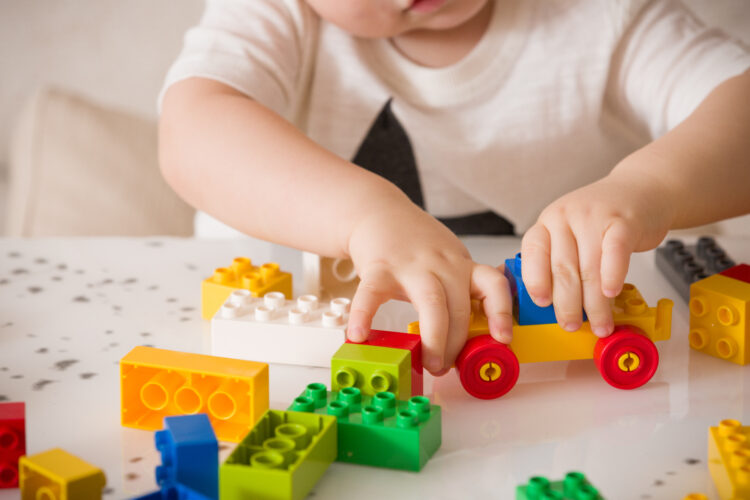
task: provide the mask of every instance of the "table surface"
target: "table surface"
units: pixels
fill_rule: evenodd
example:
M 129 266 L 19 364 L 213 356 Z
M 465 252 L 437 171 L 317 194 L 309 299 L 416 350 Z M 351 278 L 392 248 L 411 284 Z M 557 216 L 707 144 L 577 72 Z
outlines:
M 663 295 L 674 299 L 672 340 L 658 343 L 662 363 L 651 382 L 635 391 L 619 391 L 604 383 L 591 360 L 522 365 L 518 385 L 502 399 L 482 402 L 465 394 L 454 371 L 438 379 L 426 375 L 425 394 L 443 408 L 443 446 L 420 473 L 414 473 L 334 463 L 314 490 L 316 498 L 436 498 L 514 498 L 514 488 L 536 474 L 560 479 L 567 470 L 582 470 L 608 499 L 678 499 L 693 490 L 717 499 L 706 465 L 707 428 L 725 418 L 747 420 L 750 406 L 750 370 L 688 349 L 688 308 L 654 267 L 652 252 L 633 255 L 628 281 L 637 285 L 650 305 Z M 106 470 L 108 484 L 105 498 L 124 498 L 155 490 L 154 467 L 160 462 L 150 432 L 122 428 L 119 423 L 118 360 L 137 344 L 209 354 L 209 322 L 200 319 L 200 281 L 236 256 L 247 255 L 256 263 L 274 260 L 295 274 L 295 290 L 302 288 L 300 252 L 255 241 L 212 241 L 184 239 L 0 239 L 0 401 L 26 401 L 27 449 L 31 454 L 59 446 Z M 309 381 L 329 382 L 328 369 L 270 365 L 271 408 L 285 408 Z M 466 238 L 466 243 L 477 261 L 497 265 L 518 250 L 521 241 L 515 238 Z M 375 319 L 375 328 L 399 329 L 416 317 L 409 304 L 387 303 Z M 725 238 L 719 241 L 736 261 L 750 261 L 750 240 Z M 18 490 L 0 490 L 0 500 L 19 498 Z M 221 455 L 224 459 L 235 445 L 221 443 Z

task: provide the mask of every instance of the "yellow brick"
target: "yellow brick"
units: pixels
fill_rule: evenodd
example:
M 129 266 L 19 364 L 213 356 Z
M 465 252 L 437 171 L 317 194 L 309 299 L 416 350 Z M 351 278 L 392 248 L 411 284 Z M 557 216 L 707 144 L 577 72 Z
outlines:
M 22 500 L 54 499 L 61 500 L 98 500 L 102 498 L 102 491 L 106 483 L 105 475 L 100 469 L 61 449 L 57 448 L 31 456 L 22 456 L 19 461 L 19 482 Z
M 717 274 L 692 284 L 690 290 L 690 329 L 689 340 L 692 348 L 716 357 L 741 365 L 750 363 L 750 350 L 748 317 L 750 313 L 750 283 Z
M 239 257 L 234 259 L 229 267 L 215 269 L 213 276 L 202 281 L 201 292 L 202 315 L 203 319 L 211 319 L 232 292 L 237 289 L 246 289 L 250 291 L 253 297 L 261 297 L 272 290 L 283 293 L 287 299 L 292 299 L 292 277 L 290 273 L 281 271 L 277 263 L 270 262 L 257 266 L 253 266 L 249 258 Z
M 722 420 L 718 427 L 710 427 L 708 435 L 708 467 L 721 500 L 738 500 L 750 498 L 750 427 L 744 426 L 737 420 Z

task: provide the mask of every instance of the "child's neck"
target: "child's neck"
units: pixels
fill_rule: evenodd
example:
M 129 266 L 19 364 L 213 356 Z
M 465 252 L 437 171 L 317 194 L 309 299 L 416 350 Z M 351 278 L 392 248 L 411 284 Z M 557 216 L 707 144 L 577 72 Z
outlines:
M 444 30 L 417 30 L 405 33 L 392 38 L 391 42 L 403 55 L 419 65 L 436 68 L 448 66 L 458 62 L 470 52 L 482 38 L 490 22 L 493 2 L 489 0 L 478 13 L 462 24 L 453 28 Z

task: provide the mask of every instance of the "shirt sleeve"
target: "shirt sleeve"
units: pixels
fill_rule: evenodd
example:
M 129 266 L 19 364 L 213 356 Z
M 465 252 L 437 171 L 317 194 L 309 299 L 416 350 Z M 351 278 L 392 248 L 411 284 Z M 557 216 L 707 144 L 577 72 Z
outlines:
M 160 109 L 164 92 L 174 83 L 192 77 L 201 77 L 219 81 L 254 99 L 288 119 L 299 89 L 312 44 L 314 16 L 302 0 L 207 0 L 205 10 L 199 24 L 186 32 L 182 51 L 168 72 L 158 100 Z
M 707 27 L 678 0 L 653 0 L 640 9 L 625 29 L 613 58 L 606 98 L 614 111 L 635 127 L 646 132 L 653 138 L 659 137 L 680 123 L 722 82 L 747 70 L 750 66 L 750 53 L 747 47 L 718 29 Z

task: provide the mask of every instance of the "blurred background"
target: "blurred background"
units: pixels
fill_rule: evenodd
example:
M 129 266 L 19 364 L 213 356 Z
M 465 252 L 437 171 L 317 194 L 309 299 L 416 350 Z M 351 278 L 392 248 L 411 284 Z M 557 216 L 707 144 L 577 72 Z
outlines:
M 200 19 L 203 0 L 1 0 L 0 5 L 0 129 L 0 234 L 17 236 L 84 235 L 191 235 L 193 211 L 174 195 L 159 177 L 156 154 L 156 98 L 168 67 L 179 52 L 183 33 Z M 750 44 L 750 0 L 684 0 L 700 17 Z M 700 232 L 719 234 L 750 234 L 750 218 L 701 228 Z

